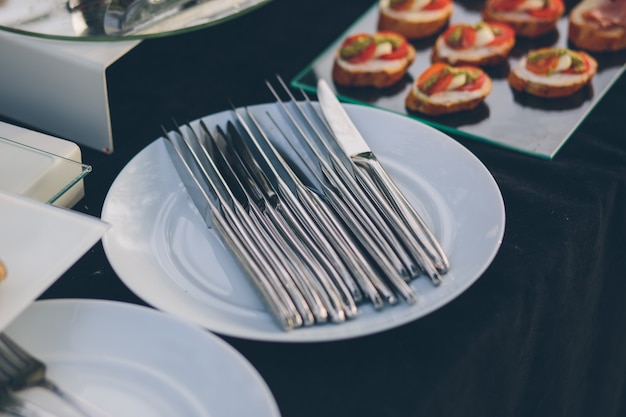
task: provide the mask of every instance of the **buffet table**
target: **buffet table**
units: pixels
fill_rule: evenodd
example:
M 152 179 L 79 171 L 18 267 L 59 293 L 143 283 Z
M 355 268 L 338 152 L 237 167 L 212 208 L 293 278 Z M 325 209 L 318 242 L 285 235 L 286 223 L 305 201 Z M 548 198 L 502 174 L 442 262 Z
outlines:
M 498 184 L 506 207 L 506 228 L 499 252 L 485 273 L 459 297 L 419 320 L 376 334 L 330 342 L 294 343 L 264 342 L 223 335 L 220 336 L 248 359 L 268 384 L 283 417 L 332 416 L 622 416 L 626 411 L 626 327 L 625 281 L 626 259 L 626 142 L 623 129 L 626 104 L 626 77 L 621 76 L 551 161 L 457 135 L 452 137 L 483 162 Z M 216 26 L 174 36 L 145 40 L 106 70 L 115 152 L 108 154 L 82 145 L 82 160 L 94 169 L 85 179 L 85 195 L 72 209 L 99 218 L 109 188 L 120 172 L 135 155 L 162 134 L 162 126 L 171 126 L 172 119 L 183 122 L 228 109 L 230 100 L 240 106 L 273 101 L 263 81 L 279 74 L 286 80 L 292 79 L 373 4 L 368 0 L 302 2 L 275 0 L 258 10 Z M 113 300 L 142 305 L 148 304 L 123 284 L 110 265 L 100 242 L 96 244 L 39 298 L 43 299 L 74 298 Z

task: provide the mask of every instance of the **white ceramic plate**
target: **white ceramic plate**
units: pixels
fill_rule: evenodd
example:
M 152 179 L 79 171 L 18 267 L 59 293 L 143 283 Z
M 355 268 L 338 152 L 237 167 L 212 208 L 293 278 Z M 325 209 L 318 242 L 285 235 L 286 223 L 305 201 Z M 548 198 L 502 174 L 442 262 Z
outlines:
M 376 109 L 346 104 L 347 110 L 383 164 L 430 226 L 450 258 L 451 268 L 440 287 L 433 287 L 426 278 L 414 280 L 411 285 L 418 294 L 420 302 L 413 306 L 401 304 L 377 312 L 369 305 L 362 305 L 359 318 L 340 324 L 320 325 L 284 332 L 273 320 L 227 251 L 206 227 L 189 199 L 161 140 L 154 142 L 137 155 L 122 171 L 112 185 L 103 207 L 102 218 L 113 226 L 102 239 L 110 263 L 127 286 L 149 304 L 199 324 L 215 332 L 249 339 L 297 342 L 335 340 L 371 334 L 412 321 L 439 308 L 459 295 L 480 277 L 495 256 L 504 233 L 505 215 L 502 198 L 494 179 L 477 158 L 445 134 L 411 119 Z M 279 109 L 273 103 L 249 107 L 264 124 L 269 119 L 265 113 L 269 111 L 280 124 L 285 122 Z M 207 125 L 224 124 L 231 116 L 229 111 L 204 118 Z
M 100 240 L 108 225 L 97 218 L 66 209 L 57 207 L 21 196 L 0 190 L 0 260 L 4 263 L 7 270 L 7 276 L 0 286 L 0 331 L 6 326 L 95 244 Z
M 153 309 L 124 303 L 95 300 L 47 300 L 34 303 L 7 328 L 7 333 L 17 342 L 47 363 L 50 378 L 66 389 L 77 394 L 109 415 L 119 417 L 158 416 L 211 417 L 227 416 L 232 417 L 276 417 L 280 415 L 276 404 L 265 382 L 247 360 L 229 345 L 214 335 L 201 328 Z M 42 403 L 44 399 L 31 393 L 29 399 Z M 45 405 L 55 404 L 48 400 Z

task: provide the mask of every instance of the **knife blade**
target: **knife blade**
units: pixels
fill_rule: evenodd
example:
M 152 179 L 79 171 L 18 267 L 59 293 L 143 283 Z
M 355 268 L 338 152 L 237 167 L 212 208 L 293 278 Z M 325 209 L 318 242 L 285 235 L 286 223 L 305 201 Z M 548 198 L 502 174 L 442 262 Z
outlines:
M 183 155 L 182 146 L 176 146 L 180 141 L 164 129 L 165 136 L 162 143 L 191 200 L 200 213 L 208 228 L 216 230 L 218 236 L 239 262 L 257 289 L 279 325 L 285 330 L 291 330 L 301 326 L 301 318 L 296 314 L 295 309 L 291 304 L 285 302 L 286 296 L 283 289 L 268 278 L 274 275 L 270 266 L 246 232 L 245 228 L 240 223 L 235 215 L 231 213 L 227 205 L 222 204 L 210 184 L 202 184 L 188 156 Z M 224 209 L 223 213 L 220 207 Z
M 330 128 L 339 146 L 344 153 L 354 164 L 356 168 L 366 171 L 373 181 L 379 192 L 382 192 L 396 213 L 386 212 L 388 220 L 392 222 L 400 216 L 412 235 L 413 239 L 405 234 L 404 240 L 413 240 L 423 247 L 431 261 L 431 265 L 420 263 L 425 273 L 435 282 L 439 282 L 439 273 L 446 273 L 449 267 L 449 261 L 441 246 L 426 223 L 412 206 L 381 164 L 325 80 L 319 79 L 317 87 L 317 93 L 322 113 Z M 399 227 L 397 231 L 401 232 L 405 228 Z M 366 185 L 366 181 L 361 183 Z

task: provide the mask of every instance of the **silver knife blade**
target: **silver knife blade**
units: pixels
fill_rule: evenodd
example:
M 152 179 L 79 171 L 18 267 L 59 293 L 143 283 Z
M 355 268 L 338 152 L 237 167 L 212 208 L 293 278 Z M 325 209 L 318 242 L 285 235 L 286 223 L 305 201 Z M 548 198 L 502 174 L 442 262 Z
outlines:
M 449 267 L 449 261 L 445 253 L 437 240 L 424 221 L 411 205 L 380 163 L 325 80 L 319 79 L 317 94 L 322 112 L 337 142 L 343 151 L 352 161 L 356 166 L 365 170 L 392 206 L 397 215 L 401 216 L 404 223 L 410 228 L 409 232 L 420 246 L 424 248 L 433 264 L 420 262 L 424 271 L 437 285 L 440 281 L 439 273 L 446 273 Z M 389 210 L 388 215 L 389 220 L 393 221 L 396 215 Z M 407 241 L 413 240 L 410 235 L 403 234 Z M 385 204 L 386 209 L 390 208 Z
M 207 190 L 199 180 L 193 169 L 192 164 L 183 153 L 173 133 L 171 134 L 164 129 L 165 137 L 162 142 L 192 202 L 200 212 L 207 227 L 214 229 L 223 242 L 237 259 L 250 278 L 280 326 L 285 330 L 291 330 L 301 325 L 301 319 L 291 304 L 284 301 L 288 298 L 280 287 L 276 285 L 271 281 L 275 274 L 263 255 L 258 249 L 230 209 L 219 202 L 214 190 Z M 220 206 L 225 209 L 224 213 L 220 211 Z
M 340 146 L 346 155 L 353 156 L 365 153 L 370 153 L 371 149 L 356 127 L 339 101 L 324 79 L 320 79 L 318 83 L 318 89 L 317 93 L 323 114 L 333 131 L 338 140 Z
M 168 155 L 187 192 L 187 194 L 200 214 L 208 228 L 213 228 L 213 212 L 219 205 L 217 199 L 210 190 L 208 190 L 201 184 L 193 173 L 193 169 L 185 159 L 181 151 L 174 142 L 175 139 L 164 129 L 166 137 L 161 140 Z

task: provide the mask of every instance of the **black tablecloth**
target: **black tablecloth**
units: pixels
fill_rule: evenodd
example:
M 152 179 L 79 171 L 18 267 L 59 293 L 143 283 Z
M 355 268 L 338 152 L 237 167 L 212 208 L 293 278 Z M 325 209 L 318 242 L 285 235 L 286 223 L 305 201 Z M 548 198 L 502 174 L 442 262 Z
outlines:
M 461 137 L 455 138 L 485 164 L 498 183 L 505 201 L 507 221 L 503 244 L 491 266 L 475 284 L 453 302 L 415 322 L 382 333 L 346 341 L 299 344 L 266 343 L 223 337 L 256 367 L 270 387 L 284 417 L 358 416 L 626 416 L 625 393 L 626 363 L 626 279 L 626 134 L 626 78 L 622 76 L 551 162 Z M 161 126 L 175 120 L 187 121 L 229 108 L 228 98 L 239 106 L 272 101 L 263 81 L 278 74 L 289 81 L 373 4 L 370 0 L 317 1 L 275 0 L 258 10 L 217 26 L 176 36 L 146 40 L 110 68 L 107 73 L 115 152 L 109 155 L 83 147 L 83 160 L 94 168 L 85 181 L 86 195 L 74 209 L 99 217 L 108 188 L 122 168 L 141 149 L 161 135 Z M 41 298 L 96 298 L 145 304 L 124 286 L 109 265 L 99 243 L 46 291 Z

